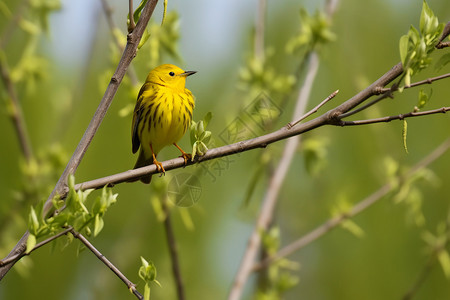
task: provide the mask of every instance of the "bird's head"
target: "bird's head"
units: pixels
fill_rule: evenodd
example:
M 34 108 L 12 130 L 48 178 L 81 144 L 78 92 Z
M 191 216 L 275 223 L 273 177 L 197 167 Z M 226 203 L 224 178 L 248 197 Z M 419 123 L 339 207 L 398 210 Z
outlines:
M 196 73 L 196 71 L 185 71 L 178 67 L 174 65 L 170 64 L 164 64 L 157 67 L 150 72 L 147 77 L 146 82 L 150 82 L 178 90 L 183 91 L 185 88 L 186 77 Z

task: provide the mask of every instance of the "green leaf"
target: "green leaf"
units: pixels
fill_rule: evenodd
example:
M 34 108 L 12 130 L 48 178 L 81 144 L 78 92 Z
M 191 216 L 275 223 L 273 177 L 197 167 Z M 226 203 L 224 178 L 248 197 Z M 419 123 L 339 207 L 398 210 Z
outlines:
M 164 3 L 163 14 L 162 20 L 161 22 L 161 26 L 163 25 L 166 17 L 167 8 L 167 4 L 168 0 L 164 0 L 163 5 Z
M 38 218 L 36 213 L 33 207 L 31 207 L 29 215 L 29 223 L 28 221 L 29 230 L 31 233 L 32 234 L 37 234 L 38 231 L 40 226 Z
M 419 92 L 418 97 L 418 101 L 417 108 L 420 109 L 424 107 L 428 102 L 431 96 L 431 92 L 429 96 L 422 88 Z
M 407 141 L 407 123 L 406 119 L 403 119 L 403 125 L 402 134 L 403 146 L 406 153 L 408 154 Z
M 328 152 L 327 150 L 328 140 L 324 138 L 310 138 L 303 141 L 302 147 L 305 164 L 306 169 L 308 173 L 312 176 L 316 176 L 326 167 L 327 163 L 327 158 Z
M 140 48 L 147 42 L 150 37 L 150 35 L 148 31 L 146 29 L 143 33 L 143 34 L 138 46 L 138 49 L 142 49 Z
M 444 249 L 438 252 L 438 259 L 441 266 L 447 279 L 450 279 L 450 257 L 448 252 Z
M 133 16 L 135 23 L 135 25 L 138 21 L 140 17 L 142 10 L 147 2 L 149 0 L 142 0 L 140 3 L 140 4 L 136 10 L 134 11 Z M 129 19 L 128 22 L 129 24 Z
M 94 228 L 94 237 L 98 235 L 101 231 L 103 229 L 104 223 L 103 218 L 98 214 L 95 215 Z
M 203 121 L 205 128 L 207 127 L 209 123 L 212 118 L 212 113 L 210 112 L 208 112 L 203 119 Z
M 37 243 L 37 240 L 35 235 L 31 234 L 28 237 L 27 241 L 26 254 L 29 254 L 33 249 Z
M 139 277 L 147 283 L 153 282 L 156 278 L 157 273 L 156 268 L 153 263 L 154 262 L 149 262 L 146 260 L 141 256 L 141 266 L 139 270 Z
M 399 48 L 401 60 L 403 66 L 404 68 L 407 64 L 408 50 L 409 40 L 409 36 L 407 35 L 403 35 L 400 39 L 399 44 Z
M 349 219 L 346 219 L 340 224 L 342 228 L 346 229 L 348 231 L 358 238 L 362 238 L 364 235 L 365 234 L 362 228 L 353 221 Z

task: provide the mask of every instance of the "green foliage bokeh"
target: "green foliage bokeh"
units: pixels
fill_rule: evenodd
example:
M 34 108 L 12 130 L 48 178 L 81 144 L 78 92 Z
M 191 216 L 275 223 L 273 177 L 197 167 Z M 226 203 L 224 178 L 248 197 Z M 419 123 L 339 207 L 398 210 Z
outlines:
M 135 183 L 122 184 L 112 188 L 118 199 L 104 217 L 104 230 L 90 241 L 143 291 L 138 274 L 141 256 L 153 261 L 162 287 L 152 286 L 152 299 L 176 299 L 170 260 L 162 225 L 151 201 L 163 179 L 168 182 L 178 174 L 195 174 L 201 181 L 201 197 L 194 206 L 174 208 L 172 215 L 187 299 L 215 299 L 227 293 L 241 259 L 267 184 L 267 173 L 256 184 L 250 200 L 244 205 L 251 178 L 261 163 L 260 149 L 229 157 L 219 164 L 205 164 L 208 172 L 200 165 L 168 172 L 164 178 L 154 177 L 151 186 Z M 414 282 L 427 261 L 427 246 L 422 237 L 424 231 L 435 233 L 439 223 L 446 219 L 449 209 L 449 198 L 446 188 L 449 182 L 450 155 L 446 154 L 430 167 L 434 175 L 432 183 L 418 180 L 425 223 L 420 228 L 411 219 L 405 204 L 386 198 L 352 220 L 365 232 L 360 239 L 340 227 L 288 258 L 299 263 L 299 269 L 292 272 L 300 281 L 285 294 L 285 299 L 380 299 L 401 298 Z M 281 244 L 287 244 L 329 219 L 340 202 L 356 203 L 383 185 L 387 180 L 384 162 L 388 156 L 403 169 L 413 165 L 448 137 L 449 119 L 444 113 L 408 120 L 408 155 L 403 148 L 401 121 L 354 127 L 324 127 L 304 135 L 305 141 L 313 141 L 320 146 L 306 144 L 308 150 L 319 146 L 325 163 L 317 171 L 309 172 L 303 149 L 299 149 L 281 190 L 275 221 L 278 225 Z M 53 159 L 52 169 L 44 173 L 51 189 L 85 130 L 100 100 L 121 54 L 114 46 L 99 0 L 89 21 L 89 34 L 83 37 L 86 54 L 70 56 L 67 49 L 59 46 L 72 37 L 55 34 L 67 3 L 63 0 L 61 9 L 41 20 L 49 32 L 40 34 L 34 43 L 38 57 L 30 67 L 34 81 L 18 82 L 17 87 L 31 141 L 37 160 Z M 174 28 L 166 33 L 179 42 L 179 48 L 162 49 L 157 54 L 149 44 L 142 47 L 133 63 L 138 80 L 142 82 L 154 61 L 173 63 L 199 72 L 188 79 L 187 86 L 196 96 L 195 120 L 200 120 L 210 111 L 213 116 L 208 126 L 216 146 L 224 144 L 218 137 L 251 101 L 242 89 L 242 71 L 252 51 L 252 28 L 255 18 L 256 0 L 249 4 L 173 0 L 168 3 L 167 23 L 171 25 L 171 10 L 179 15 L 179 38 Z M 338 88 L 341 92 L 323 110 L 327 110 L 357 93 L 400 61 L 398 42 L 412 24 L 418 28 L 422 1 L 341 1 L 331 28 L 337 39 L 320 49 L 321 64 L 308 107 L 313 107 Z M 121 281 L 86 250 L 77 255 L 77 246 L 72 244 L 62 251 L 57 247 L 48 246 L 38 250 L 17 264 L 0 284 L 0 299 L 25 299 L 44 296 L 49 299 L 134 299 Z M 24 162 L 6 109 L 2 104 L 0 126 L 0 257 L 4 257 L 26 229 L 29 207 L 48 194 L 49 190 L 23 192 L 27 176 L 20 167 Z M 76 181 L 81 182 L 124 171 L 132 167 L 136 158 L 131 153 L 131 117 L 124 108 L 133 105 L 137 91 L 128 77 L 119 90 L 109 111 L 75 175 Z M 266 24 L 267 67 L 274 68 L 279 76 L 294 73 L 300 58 L 285 52 L 287 42 L 299 32 L 299 12 L 302 5 L 311 13 L 321 8 L 322 1 L 268 1 Z M 418 91 L 410 89 L 364 112 L 359 118 L 370 118 L 409 112 L 418 102 Z M 450 283 L 437 263 L 416 295 L 418 299 L 447 299 L 450 294 Z M 20 63 L 22 50 L 29 36 L 22 29 L 16 29 L 3 49 L 11 69 Z M 425 109 L 448 106 L 449 83 L 445 80 L 423 88 L 433 94 Z M 126 1 L 110 1 L 115 22 L 125 35 L 127 8 Z M 428 4 L 442 22 L 450 21 L 450 2 L 441 0 L 429 0 Z M 292 93 L 273 130 L 290 122 L 296 93 Z M 268 146 L 272 153 L 269 160 L 276 165 L 285 141 Z M 161 24 L 162 6 L 161 2 L 155 10 L 152 27 Z M 178 155 L 177 149 L 164 149 L 160 157 L 167 160 Z M 432 66 L 413 79 L 424 79 L 436 73 Z M 18 1 L 4 1 L 13 15 L 19 8 Z M 0 18 L 0 34 L 5 35 L 9 18 Z M 179 144 L 189 149 L 189 134 Z M 246 299 L 254 293 L 249 284 L 246 290 Z M 289 85 L 290 77 L 282 77 L 283 86 Z M 65 49 L 66 53 L 58 54 L 54 49 Z M 235 26 L 231 17 L 240 18 Z M 221 9 L 228 19 L 216 11 Z M 440 73 L 448 72 L 448 65 Z

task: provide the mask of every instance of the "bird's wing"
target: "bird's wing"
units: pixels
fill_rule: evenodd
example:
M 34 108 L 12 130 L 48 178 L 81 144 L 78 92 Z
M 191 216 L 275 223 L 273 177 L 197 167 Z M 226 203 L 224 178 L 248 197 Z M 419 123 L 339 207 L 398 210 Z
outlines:
M 132 124 L 132 153 L 136 153 L 140 146 L 140 141 L 138 131 L 139 124 L 142 118 L 142 112 L 144 107 L 142 105 L 142 99 L 143 99 L 142 95 L 145 90 L 147 86 L 146 82 L 141 88 L 138 95 L 136 105 L 134 109 Z

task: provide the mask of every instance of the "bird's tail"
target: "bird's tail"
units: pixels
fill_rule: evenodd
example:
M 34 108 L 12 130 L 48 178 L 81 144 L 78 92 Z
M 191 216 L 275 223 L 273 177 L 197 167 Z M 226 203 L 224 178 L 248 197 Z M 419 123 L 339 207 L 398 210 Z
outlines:
M 152 157 L 148 158 L 146 158 L 143 151 L 141 149 L 139 156 L 133 169 L 135 169 L 149 165 L 153 163 L 153 159 Z M 140 178 L 140 181 L 146 184 L 148 184 L 151 182 L 152 174 L 148 174 L 150 175 L 146 175 Z M 137 180 L 138 179 L 133 179 L 135 180 L 130 180 L 130 182 L 133 182 Z

